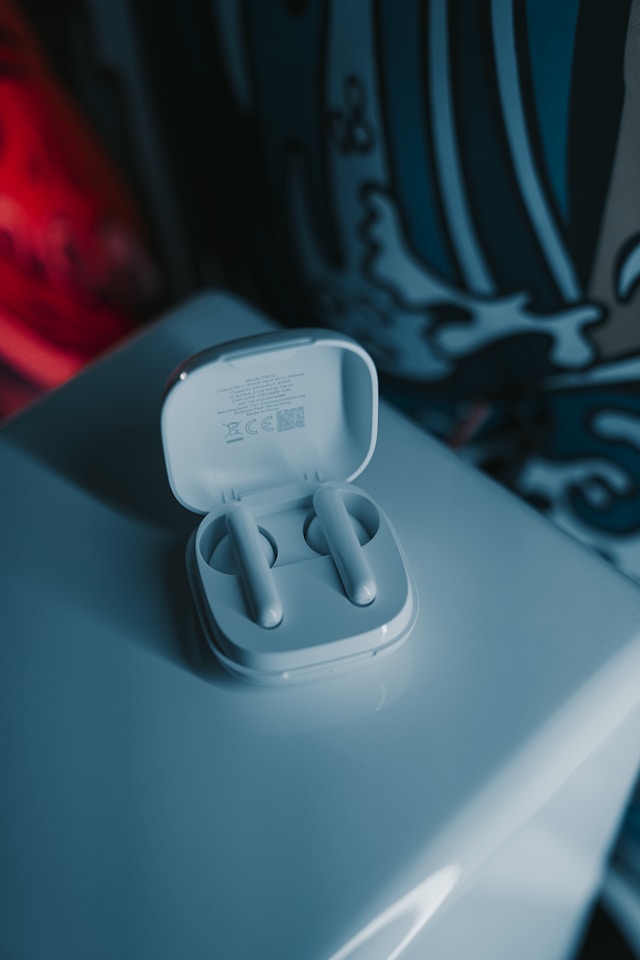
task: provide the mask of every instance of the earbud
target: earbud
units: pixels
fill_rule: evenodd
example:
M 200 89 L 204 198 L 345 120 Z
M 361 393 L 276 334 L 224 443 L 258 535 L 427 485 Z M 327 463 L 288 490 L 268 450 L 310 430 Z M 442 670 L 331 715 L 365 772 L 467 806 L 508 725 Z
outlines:
M 313 496 L 313 507 L 323 530 L 333 560 L 347 597 L 353 603 L 359 606 L 364 606 L 372 603 L 376 596 L 377 588 L 373 575 L 339 490 L 331 486 L 320 486 Z
M 226 516 L 226 527 L 237 561 L 252 617 L 259 626 L 270 629 L 278 626 L 283 618 L 283 611 L 273 575 L 263 547 L 263 538 L 251 513 L 246 507 L 239 505 L 230 510 Z

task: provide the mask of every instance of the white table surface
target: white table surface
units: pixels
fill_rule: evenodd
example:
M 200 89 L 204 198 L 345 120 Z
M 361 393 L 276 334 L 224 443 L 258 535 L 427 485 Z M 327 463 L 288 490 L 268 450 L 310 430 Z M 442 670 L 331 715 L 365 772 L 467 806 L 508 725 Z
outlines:
M 165 475 L 159 429 L 163 384 L 183 358 L 217 342 L 270 329 L 265 320 L 224 295 L 211 293 L 188 302 L 0 431 L 1 512 L 0 765 L 0 956 L 17 960 L 212 958 L 308 960 L 478 956 L 540 956 L 560 956 L 580 923 L 640 756 L 640 593 L 636 587 L 382 403 L 377 451 L 358 483 L 384 508 L 399 535 L 417 583 L 420 605 L 418 626 L 403 648 L 379 663 L 339 678 L 283 689 L 259 689 L 228 676 L 213 660 L 198 637 L 184 564 L 185 538 L 199 520 L 174 502 Z

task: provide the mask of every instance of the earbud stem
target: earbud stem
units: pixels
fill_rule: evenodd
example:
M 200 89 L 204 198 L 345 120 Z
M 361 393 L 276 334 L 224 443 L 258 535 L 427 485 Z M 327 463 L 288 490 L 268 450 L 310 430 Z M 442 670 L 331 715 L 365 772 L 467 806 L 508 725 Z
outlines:
M 345 592 L 350 601 L 359 606 L 369 605 L 376 597 L 377 587 L 367 559 L 353 527 L 351 520 L 339 490 L 335 487 L 324 485 L 315 492 L 313 499 L 314 510 L 322 526 L 332 557 Z
M 246 507 L 238 505 L 226 514 L 226 526 L 236 557 L 252 617 L 259 626 L 270 629 L 279 625 L 283 618 L 283 610 L 271 569 L 263 550 L 258 527 L 251 513 Z

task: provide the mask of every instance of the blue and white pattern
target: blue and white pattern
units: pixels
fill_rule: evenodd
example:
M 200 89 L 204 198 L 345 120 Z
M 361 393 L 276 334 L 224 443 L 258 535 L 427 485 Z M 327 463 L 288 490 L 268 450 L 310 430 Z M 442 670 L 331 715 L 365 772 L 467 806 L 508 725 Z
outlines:
M 238 112 L 254 132 L 263 203 L 248 213 L 252 245 L 261 252 L 279 314 L 292 323 L 318 323 L 346 331 L 368 346 L 394 396 L 429 423 L 429 410 L 447 408 L 447 430 L 469 403 L 488 402 L 506 417 L 524 405 L 535 408 L 535 431 L 523 434 L 504 474 L 516 491 L 544 507 L 556 522 L 640 580 L 640 330 L 618 350 L 607 332 L 615 305 L 634 303 L 640 277 L 640 189 L 636 229 L 607 236 L 612 255 L 610 295 L 604 297 L 594 282 L 596 260 L 611 219 L 608 205 L 623 146 L 630 20 L 639 15 L 631 0 L 605 5 L 594 0 L 404 0 L 402 5 L 376 0 L 356 4 L 333 0 L 216 0 L 213 7 Z

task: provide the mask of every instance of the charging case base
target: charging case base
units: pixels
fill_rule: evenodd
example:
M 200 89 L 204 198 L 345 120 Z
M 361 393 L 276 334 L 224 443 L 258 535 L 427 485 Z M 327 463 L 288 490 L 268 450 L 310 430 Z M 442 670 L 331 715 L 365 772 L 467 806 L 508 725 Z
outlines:
M 189 358 L 175 371 L 168 384 L 162 410 L 162 437 L 168 476 L 174 495 L 185 507 L 205 515 L 187 549 L 187 569 L 205 637 L 220 662 L 234 674 L 259 683 L 285 682 L 335 672 L 384 654 L 407 638 L 418 613 L 416 593 L 401 547 L 386 515 L 364 491 L 350 482 L 365 469 L 376 447 L 378 399 L 376 369 L 367 352 L 350 338 L 322 329 L 268 334 L 228 343 Z M 360 604 L 349 597 L 312 502 L 315 494 L 324 486 L 336 487 L 341 505 L 341 523 L 351 523 L 376 586 L 373 602 Z M 283 614 L 276 626 L 262 624 L 254 616 L 251 592 L 227 526 L 228 514 L 240 504 L 245 509 L 255 551 L 263 550 L 269 569 L 265 574 L 280 600 Z
M 331 555 L 324 551 L 322 542 L 310 544 L 309 531 L 314 521 L 312 497 L 318 485 L 300 491 L 277 503 L 259 504 L 253 499 L 249 507 L 259 528 L 277 548 L 271 571 L 285 612 L 281 623 L 273 629 L 264 629 L 252 619 L 242 579 L 233 562 L 233 556 L 226 548 L 226 509 L 207 515 L 189 541 L 187 549 L 187 568 L 203 631 L 209 645 L 224 667 L 235 674 L 258 683 L 281 683 L 333 674 L 391 651 L 409 635 L 417 615 L 416 593 L 403 554 L 387 517 L 364 491 L 350 484 L 335 484 L 345 500 L 351 517 L 355 516 L 363 549 L 377 583 L 376 599 L 367 606 L 355 606 L 346 596 Z

